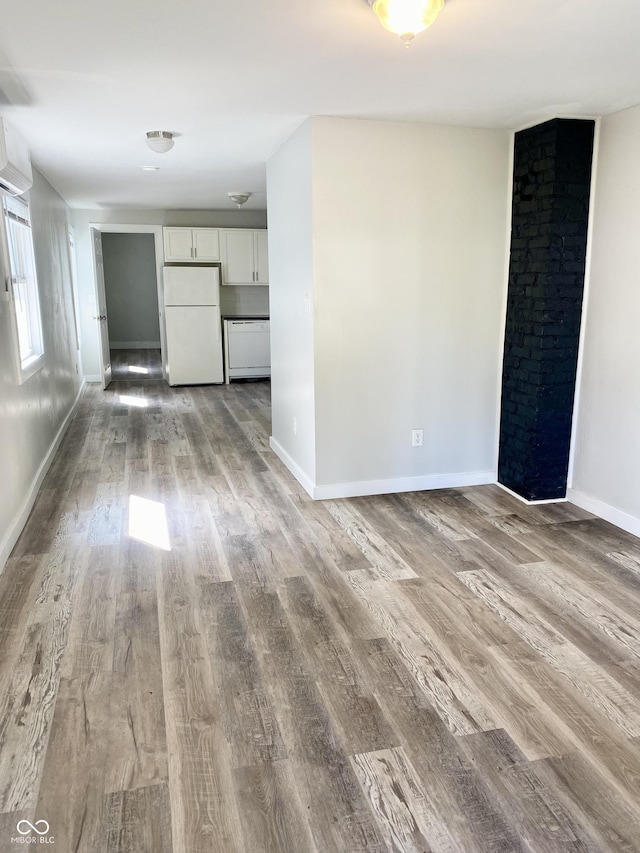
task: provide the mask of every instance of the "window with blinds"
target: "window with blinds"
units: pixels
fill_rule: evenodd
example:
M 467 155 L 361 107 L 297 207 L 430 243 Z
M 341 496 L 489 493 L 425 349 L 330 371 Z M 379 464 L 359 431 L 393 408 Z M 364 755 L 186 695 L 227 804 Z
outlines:
M 10 294 L 14 307 L 20 366 L 23 374 L 32 370 L 44 353 L 41 317 L 29 206 L 25 200 L 17 197 L 5 196 L 3 200 L 4 217 L 9 254 L 10 280 Z

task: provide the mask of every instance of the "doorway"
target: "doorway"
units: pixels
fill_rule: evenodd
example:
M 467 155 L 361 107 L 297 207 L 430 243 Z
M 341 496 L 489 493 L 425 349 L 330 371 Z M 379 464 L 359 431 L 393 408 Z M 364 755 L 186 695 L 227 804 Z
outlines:
M 109 338 L 109 345 L 111 352 L 119 350 L 160 350 L 160 328 L 154 238 L 150 233 L 103 233 L 102 245 Z
M 111 364 L 123 361 L 117 354 L 138 361 L 131 353 L 157 360 L 161 365 L 162 376 L 166 378 L 166 372 L 162 300 L 162 228 L 154 226 L 111 225 L 91 225 L 94 242 L 94 264 L 98 313 L 101 361 L 103 387 L 107 387 L 112 378 Z

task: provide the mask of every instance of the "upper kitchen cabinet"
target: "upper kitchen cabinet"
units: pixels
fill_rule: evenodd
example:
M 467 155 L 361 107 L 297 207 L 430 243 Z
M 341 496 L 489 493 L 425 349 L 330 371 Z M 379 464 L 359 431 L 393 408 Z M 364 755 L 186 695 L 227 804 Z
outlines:
M 234 285 L 268 285 L 269 281 L 268 266 L 268 251 L 267 230 L 236 229 L 220 230 L 221 240 L 222 284 Z
M 197 263 L 211 263 L 220 261 L 219 230 L 214 228 L 199 228 L 165 227 L 163 231 L 164 243 L 164 262 Z

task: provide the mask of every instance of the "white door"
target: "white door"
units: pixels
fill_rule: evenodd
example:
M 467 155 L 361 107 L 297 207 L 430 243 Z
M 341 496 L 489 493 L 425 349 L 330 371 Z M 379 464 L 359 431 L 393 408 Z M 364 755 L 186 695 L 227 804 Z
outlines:
M 93 318 L 97 321 L 100 349 L 100 354 L 103 388 L 108 387 L 112 380 L 106 300 L 101 232 L 93 227 L 91 231 L 92 235 L 96 289 L 96 297 L 97 315 Z
M 192 233 L 190 228 L 164 228 L 164 259 L 171 262 L 182 261 L 193 261 L 193 252 Z
M 264 284 L 268 284 L 269 280 L 268 257 L 268 231 L 256 231 L 254 234 L 254 261 L 256 273 L 256 283 Z
M 216 229 L 192 229 L 194 253 L 194 260 L 205 262 L 216 262 L 220 260 L 219 235 Z
M 222 232 L 223 248 L 223 279 L 225 284 L 250 284 L 255 283 L 255 274 L 253 258 L 253 231 L 237 229 Z

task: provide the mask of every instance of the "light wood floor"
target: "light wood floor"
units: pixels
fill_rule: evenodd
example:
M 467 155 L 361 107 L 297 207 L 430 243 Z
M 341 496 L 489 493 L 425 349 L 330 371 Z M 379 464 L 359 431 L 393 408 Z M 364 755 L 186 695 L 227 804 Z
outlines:
M 48 821 L 59 853 L 360 853 L 448 851 L 640 851 L 640 542 L 568 504 L 530 508 L 493 486 L 313 503 L 269 450 L 269 383 L 171 389 L 151 374 L 130 373 L 127 365 L 149 367 L 141 354 L 118 354 L 117 379 L 106 393 L 91 386 L 43 486 L 26 528 L 0 580 L 0 851 L 10 851 L 18 820 Z M 147 530 L 137 522 L 147 509 L 153 522 Z

